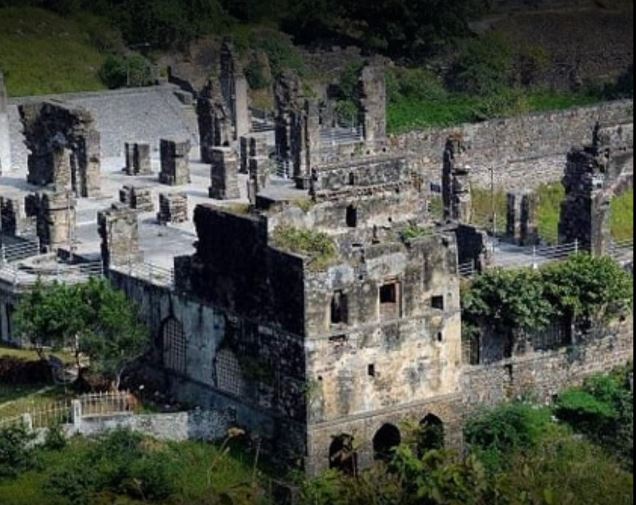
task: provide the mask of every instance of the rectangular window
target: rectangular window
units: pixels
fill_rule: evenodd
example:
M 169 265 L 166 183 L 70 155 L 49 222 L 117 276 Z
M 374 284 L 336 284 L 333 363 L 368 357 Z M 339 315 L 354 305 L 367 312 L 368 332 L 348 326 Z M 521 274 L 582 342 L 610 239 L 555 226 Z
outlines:
M 356 207 L 354 206 L 349 206 L 346 210 L 346 221 L 347 227 L 352 228 L 356 228 L 358 225 L 358 211 Z
M 380 309 L 380 316 L 382 320 L 389 320 L 398 318 L 400 315 L 400 298 L 399 283 L 395 282 L 391 283 L 388 283 L 380 287 L 379 293 Z
M 331 304 L 331 324 L 347 324 L 348 320 L 348 308 L 347 297 L 343 291 L 336 291 L 333 296 Z
M 440 310 L 444 310 L 445 303 L 444 300 L 444 296 L 442 295 L 440 296 L 436 296 L 432 297 L 431 302 L 431 304 L 432 308 Z
M 370 364 L 369 366 L 368 364 L 368 375 L 371 377 L 375 377 L 376 375 L 376 369 L 374 364 Z

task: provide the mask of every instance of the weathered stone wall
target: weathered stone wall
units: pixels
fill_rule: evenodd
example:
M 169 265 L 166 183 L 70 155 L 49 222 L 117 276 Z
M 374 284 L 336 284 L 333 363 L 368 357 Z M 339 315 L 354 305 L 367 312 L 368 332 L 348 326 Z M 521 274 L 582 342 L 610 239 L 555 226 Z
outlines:
M 553 182 L 561 179 L 563 171 L 565 154 L 574 146 L 588 144 L 596 123 L 613 124 L 633 122 L 633 101 L 618 101 L 589 107 L 578 108 L 557 112 L 541 113 L 518 117 L 464 125 L 454 128 L 432 129 L 417 131 L 390 137 L 389 144 L 392 150 L 409 157 L 417 171 L 423 175 L 425 181 L 437 182 L 441 179 L 444 149 L 448 137 L 452 135 L 462 135 L 467 145 L 466 159 L 471 168 L 470 177 L 473 185 L 489 188 L 491 181 L 490 167 L 495 169 L 495 184 L 505 191 L 531 189 L 545 182 Z
M 9 124 L 7 91 L 5 86 L 3 73 L 0 70 L 0 175 L 8 173 L 11 168 L 10 126 Z

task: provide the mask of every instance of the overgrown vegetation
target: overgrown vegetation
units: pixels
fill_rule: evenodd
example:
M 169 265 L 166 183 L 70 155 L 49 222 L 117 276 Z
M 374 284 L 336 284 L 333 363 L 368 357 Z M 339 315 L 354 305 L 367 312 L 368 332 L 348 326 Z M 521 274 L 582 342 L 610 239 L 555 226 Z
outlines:
M 487 271 L 465 287 L 462 293 L 462 307 L 467 335 L 483 325 L 506 334 L 517 331 L 537 330 L 546 327 L 553 319 L 560 318 L 569 323 L 587 326 L 594 321 L 611 319 L 630 310 L 633 302 L 631 276 L 609 257 L 593 257 L 587 254 L 578 254 L 563 262 L 552 264 L 540 270 L 522 269 L 514 270 L 496 269 Z
M 612 236 L 617 242 L 633 240 L 634 234 L 634 190 L 630 189 L 621 195 L 616 197 L 611 202 L 610 215 L 610 223 Z
M 287 226 L 279 226 L 274 232 L 272 237 L 274 246 L 286 251 L 310 257 L 311 261 L 310 265 L 312 269 L 320 270 L 325 268 L 331 264 L 337 257 L 337 251 L 336 244 L 328 235 L 324 233 L 306 229 L 300 229 Z
M 69 285 L 56 283 L 46 286 L 40 283 L 22 297 L 15 311 L 16 334 L 28 342 L 43 356 L 45 347 L 55 350 L 72 349 L 79 369 L 81 369 L 80 355 L 90 357 L 91 368 L 111 379 L 117 389 L 127 367 L 147 350 L 149 343 L 149 333 L 146 327 L 139 321 L 135 306 L 128 300 L 123 292 L 116 290 L 105 280 L 91 279 L 87 284 Z

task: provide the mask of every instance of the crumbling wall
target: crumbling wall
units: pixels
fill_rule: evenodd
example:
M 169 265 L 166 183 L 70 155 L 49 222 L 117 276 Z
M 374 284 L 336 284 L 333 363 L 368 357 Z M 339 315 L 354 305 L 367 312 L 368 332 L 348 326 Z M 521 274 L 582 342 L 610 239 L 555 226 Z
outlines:
M 476 187 L 490 188 L 491 179 L 490 169 L 494 168 L 494 178 L 497 188 L 506 191 L 533 189 L 543 183 L 559 181 L 562 176 L 563 158 L 572 147 L 588 144 L 596 122 L 612 125 L 633 122 L 633 101 L 626 100 L 556 112 L 539 113 L 504 119 L 498 119 L 475 124 L 466 124 L 450 128 L 432 128 L 391 136 L 389 140 L 390 149 L 408 157 L 416 171 L 422 175 L 425 181 L 439 182 L 445 144 L 450 135 L 459 135 L 464 138 L 471 166 L 470 181 Z
M 3 74 L 0 70 L 0 175 L 6 174 L 12 169 L 12 164 L 10 138 L 10 128 L 8 110 L 8 97 Z
M 49 101 L 37 103 L 27 103 L 19 107 L 27 147 L 30 152 L 28 159 L 28 182 L 40 186 L 54 185 L 58 191 L 65 191 L 68 183 L 79 197 L 91 197 L 98 196 L 100 189 L 100 134 L 95 128 L 92 116 L 84 109 L 70 107 L 60 102 Z

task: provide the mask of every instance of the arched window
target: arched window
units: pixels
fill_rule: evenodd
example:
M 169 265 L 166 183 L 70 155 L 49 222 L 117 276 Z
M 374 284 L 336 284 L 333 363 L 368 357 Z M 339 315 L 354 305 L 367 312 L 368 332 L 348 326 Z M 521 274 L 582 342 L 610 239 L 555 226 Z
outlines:
M 169 318 L 162 324 L 162 340 L 163 364 L 166 369 L 185 374 L 187 370 L 186 357 L 186 340 L 183 326 L 176 318 Z
M 423 456 L 427 451 L 443 449 L 445 444 L 444 425 L 440 418 L 429 413 L 420 423 L 420 430 L 418 438 L 418 453 Z
M 388 461 L 392 458 L 394 449 L 400 445 L 401 441 L 401 435 L 399 429 L 393 425 L 389 424 L 385 424 L 376 434 L 373 440 L 374 456 L 376 460 L 381 460 Z
M 357 470 L 357 454 L 354 449 L 354 439 L 351 435 L 343 434 L 333 438 L 329 453 L 329 465 L 330 469 L 338 470 L 348 475 L 355 475 Z
M 217 354 L 215 367 L 216 373 L 216 384 L 218 389 L 238 397 L 242 396 L 244 385 L 243 376 L 239 360 L 231 350 L 227 349 L 222 349 Z

